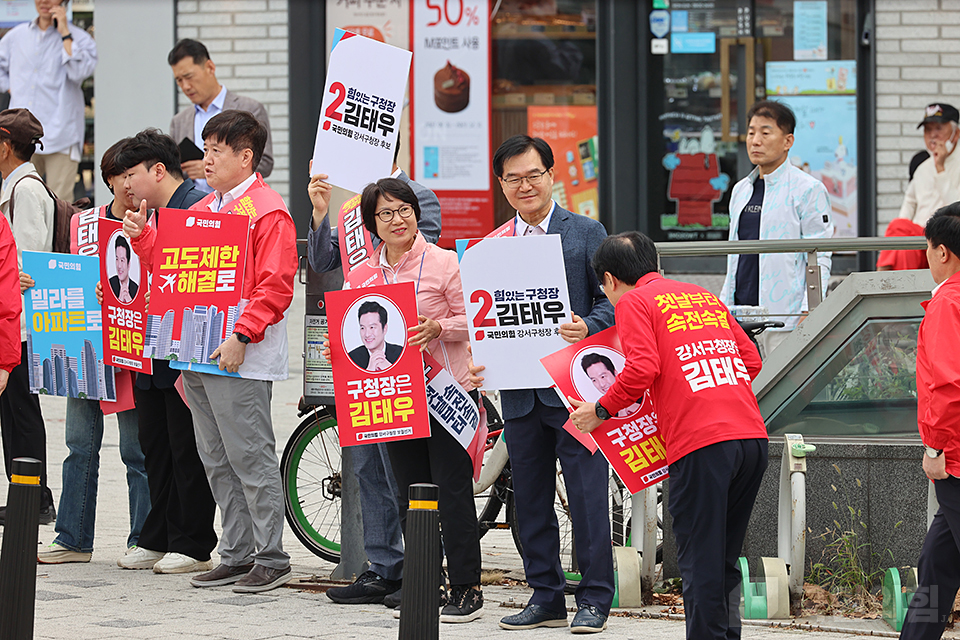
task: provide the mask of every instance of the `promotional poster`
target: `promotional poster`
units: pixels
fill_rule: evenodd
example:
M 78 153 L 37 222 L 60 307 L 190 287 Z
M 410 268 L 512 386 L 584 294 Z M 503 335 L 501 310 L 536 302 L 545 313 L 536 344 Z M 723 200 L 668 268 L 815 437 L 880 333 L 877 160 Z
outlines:
M 599 174 L 597 145 L 598 139 L 597 108 L 592 106 L 531 106 L 527 108 L 528 136 L 544 138 L 550 145 L 555 157 L 553 199 L 563 208 L 599 221 L 598 196 L 598 178 Z
M 104 362 L 101 309 L 93 292 L 100 277 L 98 257 L 55 253 L 23 251 L 23 272 L 33 277 L 35 285 L 24 292 L 24 311 L 27 322 L 27 366 L 31 393 L 86 399 L 117 401 L 114 367 Z
M 604 422 L 590 434 L 620 479 L 631 493 L 635 493 L 668 477 L 665 448 L 658 430 L 656 413 L 649 390 L 641 399 Z M 612 327 L 546 357 L 540 360 L 564 397 L 572 397 L 585 402 L 597 402 L 614 383 L 625 362 L 616 327 Z
M 137 255 L 131 250 L 130 241 L 122 232 L 122 221 L 99 218 L 99 234 L 100 276 L 103 298 L 103 323 L 105 360 L 111 365 L 146 374 L 152 374 L 152 359 L 143 355 L 146 329 L 146 293 L 149 289 L 147 271 Z
M 325 295 L 340 445 L 344 446 L 429 437 L 430 427 L 423 362 L 419 349 L 407 346 L 407 327 L 416 325 L 418 316 L 414 283 L 397 284 L 329 292 Z
M 233 331 L 234 324 L 242 311 L 240 302 L 250 220 L 246 216 L 197 211 L 159 209 L 163 224 L 158 226 L 154 255 L 154 269 L 143 356 L 171 360 L 171 366 L 182 363 L 203 372 L 237 376 L 220 370 L 215 363 L 210 364 L 210 356 Z

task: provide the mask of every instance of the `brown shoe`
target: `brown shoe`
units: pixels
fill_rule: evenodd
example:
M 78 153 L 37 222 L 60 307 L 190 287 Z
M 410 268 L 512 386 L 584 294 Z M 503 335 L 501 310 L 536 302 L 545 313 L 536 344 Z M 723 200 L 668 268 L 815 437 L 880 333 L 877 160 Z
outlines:
M 256 593 L 271 590 L 284 584 L 292 578 L 291 568 L 289 566 L 283 569 L 272 569 L 260 564 L 255 564 L 251 571 L 235 583 L 233 591 L 239 593 Z
M 238 566 L 230 566 L 222 563 L 211 571 L 194 576 L 190 582 L 192 586 L 199 588 L 221 586 L 231 584 L 237 582 L 246 576 L 256 566 L 252 563 Z

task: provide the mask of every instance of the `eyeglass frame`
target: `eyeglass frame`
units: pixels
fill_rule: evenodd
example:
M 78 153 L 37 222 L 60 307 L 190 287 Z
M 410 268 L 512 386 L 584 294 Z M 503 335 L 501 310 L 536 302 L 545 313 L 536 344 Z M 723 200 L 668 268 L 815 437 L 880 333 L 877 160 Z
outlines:
M 403 219 L 408 219 L 417 212 L 411 204 L 404 202 L 401 206 L 396 209 L 384 208 L 374 214 L 381 222 L 388 224 L 393 221 L 394 217 L 398 214 Z M 410 212 L 406 215 L 402 215 L 401 210 L 405 208 L 409 208 Z M 385 220 L 382 214 L 388 212 L 391 216 Z
M 537 186 L 542 182 L 543 176 L 551 169 L 545 169 L 543 171 L 530 176 L 522 176 L 508 179 L 501 177 L 499 179 L 502 183 L 511 189 L 519 189 L 525 179 L 530 186 Z

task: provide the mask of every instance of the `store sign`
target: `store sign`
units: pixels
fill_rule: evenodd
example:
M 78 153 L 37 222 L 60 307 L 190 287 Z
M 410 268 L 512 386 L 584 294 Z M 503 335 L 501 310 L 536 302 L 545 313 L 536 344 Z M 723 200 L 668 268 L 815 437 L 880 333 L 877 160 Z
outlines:
M 452 247 L 454 239 L 484 236 L 493 228 L 493 198 L 491 186 L 490 131 L 490 41 L 489 22 L 490 8 L 488 0 L 411 0 L 411 36 L 414 64 L 412 84 L 413 156 L 411 176 L 438 195 L 443 213 L 442 245 Z
M 670 50 L 675 54 L 712 54 L 716 52 L 716 34 L 712 32 L 675 32 L 671 34 Z
M 555 157 L 553 196 L 561 207 L 599 221 L 598 198 L 598 144 L 597 111 L 596 107 L 576 106 L 558 106 L 546 107 L 532 106 L 527 108 L 528 134 L 533 137 L 541 137 L 550 144 Z
M 649 19 L 651 32 L 655 38 L 662 38 L 670 32 L 670 12 L 665 10 L 655 10 L 650 13 Z

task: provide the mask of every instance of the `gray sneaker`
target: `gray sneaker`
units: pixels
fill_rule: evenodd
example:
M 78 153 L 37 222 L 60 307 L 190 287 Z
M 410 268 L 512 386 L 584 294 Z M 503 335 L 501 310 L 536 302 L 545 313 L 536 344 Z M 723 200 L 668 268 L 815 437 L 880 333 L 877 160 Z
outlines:
M 237 566 L 231 566 L 220 563 L 220 565 L 211 571 L 194 576 L 190 581 L 191 585 L 198 588 L 222 586 L 235 583 L 245 577 L 254 567 L 253 563 Z
M 235 583 L 233 591 L 237 593 L 257 593 L 267 591 L 281 586 L 289 581 L 292 577 L 292 572 L 289 566 L 283 569 L 273 569 L 256 563 L 251 571 Z

